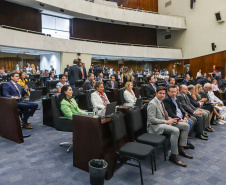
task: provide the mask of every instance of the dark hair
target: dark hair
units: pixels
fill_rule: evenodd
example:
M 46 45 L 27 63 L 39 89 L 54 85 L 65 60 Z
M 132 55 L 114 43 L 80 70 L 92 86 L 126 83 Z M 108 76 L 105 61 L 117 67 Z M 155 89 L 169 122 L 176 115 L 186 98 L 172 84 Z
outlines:
M 10 80 L 12 76 L 13 78 L 16 74 L 20 75 L 18 73 L 14 72 L 13 71 L 10 75 Z
M 66 77 L 66 75 L 62 74 L 64 75 L 59 75 L 59 78 L 62 79 L 62 77 Z
M 91 75 L 95 75 L 93 73 L 89 73 L 88 76 L 89 78 Z
M 95 83 L 95 89 L 99 88 L 100 85 L 105 83 L 102 83 L 104 82 L 98 81 Z
M 173 84 L 170 84 L 167 89 L 169 92 L 171 88 L 177 88 L 177 86 Z
M 156 92 L 158 93 L 160 91 L 165 90 L 166 91 L 165 87 L 163 86 L 158 86 Z
M 113 76 L 114 78 L 115 76 L 116 75 L 111 75 L 111 80 Z
M 78 60 L 76 59 L 74 59 L 73 64 L 77 64 L 78 62 Z
M 50 72 L 49 75 L 50 78 L 51 74 L 54 74 L 54 72 Z
M 147 81 L 149 82 L 150 81 L 152 77 L 155 78 L 152 76 L 151 75 L 147 77 Z
M 82 64 L 81 60 L 80 62 L 79 60 L 78 65 L 81 63 Z
M 72 87 L 70 85 L 66 85 L 61 88 L 61 93 L 59 97 L 60 103 L 63 99 L 68 100 L 66 96 L 65 91 L 67 91 L 69 87 Z
M 45 70 L 45 73 L 47 71 L 48 73 L 48 70 Z

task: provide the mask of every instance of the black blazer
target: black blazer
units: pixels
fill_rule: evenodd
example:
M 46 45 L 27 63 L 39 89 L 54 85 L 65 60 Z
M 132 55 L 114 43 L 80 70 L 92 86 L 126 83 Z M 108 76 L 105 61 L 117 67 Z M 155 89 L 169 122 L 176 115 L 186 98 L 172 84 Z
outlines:
M 91 69 L 90 67 L 89 72 L 90 73 L 94 74 L 94 69 Z
M 200 105 L 192 96 L 192 94 L 191 96 L 188 92 L 187 95 L 192 105 L 197 108 L 201 106 Z
M 101 67 L 97 67 L 95 70 L 95 75 L 96 77 L 100 75 L 99 74 L 103 72 L 102 68 Z
M 165 99 L 163 101 L 165 108 L 168 113 L 169 116 L 173 118 L 179 118 L 177 115 L 176 111 L 176 107 L 172 100 L 169 96 L 170 95 L 166 94 Z M 183 115 L 183 119 L 185 115 L 185 114 L 181 111 Z M 180 109 L 180 107 L 178 104 L 178 108 Z
M 76 81 L 80 79 L 80 75 L 81 71 L 79 67 L 76 65 L 72 65 L 74 66 L 70 66 L 68 74 L 68 77 L 70 85 L 75 85 Z
M 137 87 L 137 83 L 134 79 L 133 83 L 133 87 Z
M 93 82 L 92 82 L 88 79 L 84 82 L 83 86 L 83 90 L 87 90 L 94 89 Z
M 83 65 L 82 67 L 84 76 L 84 79 L 87 79 L 87 76 L 86 69 Z M 80 72 L 79 73 L 79 78 L 82 79 L 82 73 L 80 67 L 79 68 Z
M 206 99 L 208 100 L 203 103 L 209 102 L 209 98 L 206 91 L 203 89 L 202 89 L 199 94 L 200 94 L 201 98 L 208 98 Z
M 181 104 L 184 110 L 188 113 L 192 115 L 193 115 L 193 114 L 196 109 L 190 102 L 189 98 L 187 97 L 186 99 L 184 96 L 180 91 L 179 94 L 177 96 L 178 101 L 182 103 Z M 186 94 L 185 96 L 187 96 Z
M 151 99 L 155 97 L 155 90 L 152 86 L 151 84 L 146 84 L 144 91 L 145 89 L 145 95 L 147 98 L 151 98 Z
M 111 81 L 107 81 L 105 87 L 107 89 L 112 89 L 112 85 Z M 114 88 L 118 88 L 118 84 L 115 80 L 114 83 Z
M 191 76 L 191 70 L 189 70 L 185 73 L 190 75 L 188 76 Z

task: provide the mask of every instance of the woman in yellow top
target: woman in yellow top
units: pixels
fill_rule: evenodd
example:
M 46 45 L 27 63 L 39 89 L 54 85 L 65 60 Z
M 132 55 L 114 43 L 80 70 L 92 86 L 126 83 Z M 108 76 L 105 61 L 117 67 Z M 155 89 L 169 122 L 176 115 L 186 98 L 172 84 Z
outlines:
M 61 110 L 66 118 L 67 117 L 68 117 L 72 119 L 73 114 L 82 114 L 85 112 L 81 110 L 80 110 L 74 98 L 72 98 L 73 92 L 71 86 L 67 85 L 66 85 L 62 87 L 61 92 L 60 98 Z
M 27 76 L 25 72 L 24 71 L 21 75 L 21 76 L 18 81 L 17 83 L 20 85 L 22 86 L 20 87 L 25 87 L 25 82 L 27 81 L 26 76 Z

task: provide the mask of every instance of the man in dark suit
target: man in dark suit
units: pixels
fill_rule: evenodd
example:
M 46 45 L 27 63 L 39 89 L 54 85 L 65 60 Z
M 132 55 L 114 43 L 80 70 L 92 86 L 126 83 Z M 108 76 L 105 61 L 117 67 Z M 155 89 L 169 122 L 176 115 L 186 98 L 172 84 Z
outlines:
M 50 78 L 46 78 L 45 83 L 45 85 L 47 85 L 47 81 L 52 80 L 56 80 L 56 78 L 54 78 L 54 72 L 50 72 L 49 77 Z
M 66 71 L 67 73 L 69 70 L 69 65 L 67 65 L 67 66 L 64 70 L 64 75 Z
M 178 105 L 176 100 L 178 99 L 176 98 L 177 92 L 177 86 L 175 85 L 169 85 L 168 88 L 167 93 L 164 100 L 163 101 L 165 108 L 168 113 L 168 115 L 172 118 L 178 118 L 181 122 L 188 123 L 190 126 L 190 130 L 189 128 L 190 132 L 192 128 L 194 123 L 193 122 L 189 117 L 185 111 L 184 110 L 184 109 L 181 110 L 179 105 Z M 194 149 L 194 147 L 188 140 L 188 148 Z M 195 122 L 195 117 L 194 120 Z
M 113 74 L 111 77 L 111 81 L 107 81 L 106 84 L 105 88 L 107 89 L 111 89 L 118 88 L 118 84 L 115 80 L 115 76 Z
M 73 64 L 74 65 L 70 66 L 68 74 L 68 79 L 71 86 L 71 87 L 75 87 L 77 79 L 78 80 L 79 80 L 79 76 L 81 71 L 77 64 L 78 64 L 78 60 L 76 58 L 73 62 Z
M 144 76 L 144 83 L 147 84 L 148 84 L 148 80 L 147 80 L 149 76 L 151 76 L 150 72 L 149 74 L 148 72 L 145 78 Z
M 198 77 L 196 83 L 197 84 L 199 84 L 204 85 L 205 81 L 204 82 L 203 77 Z
M 218 87 L 221 89 L 223 87 L 222 78 L 221 72 L 216 71 L 214 72 L 215 76 L 214 79 L 216 79 L 218 84 Z
M 190 82 L 190 77 L 188 75 L 182 82 L 181 84 L 188 85 L 186 86 L 190 85 L 190 84 L 189 80 Z
M 83 90 L 87 90 L 94 89 L 94 74 L 90 73 L 89 72 L 88 79 L 84 82 L 83 86 Z
M 131 77 L 131 82 L 133 83 L 133 87 L 137 87 L 137 83 L 134 76 Z
M 100 73 L 103 73 L 103 69 L 99 66 L 101 65 L 98 65 L 95 70 L 95 76 L 98 77 Z
M 180 91 L 178 95 L 177 96 L 178 101 L 180 101 L 184 110 L 197 119 L 197 132 L 196 137 L 201 139 L 204 140 L 208 140 L 208 136 L 207 135 L 204 131 L 205 124 L 203 120 L 202 112 L 197 110 L 190 102 L 189 98 L 187 97 L 188 89 L 186 85 L 181 85 L 180 87 Z
M 0 69 L 0 79 L 4 78 L 3 77 L 3 71 L 4 70 Z
M 2 93 L 4 97 L 12 98 L 18 100 L 18 101 L 22 99 L 25 94 L 29 93 L 27 84 L 23 90 L 19 84 L 17 84 L 17 83 L 19 79 L 19 74 L 15 73 L 11 73 L 10 75 L 11 81 L 3 85 Z M 28 102 L 26 103 L 17 103 L 18 107 L 21 111 L 23 115 L 23 128 L 30 129 L 32 129 L 28 122 L 29 117 L 33 116 L 38 107 L 38 103 Z
M 145 96 L 149 99 L 153 99 L 154 98 L 156 93 L 156 89 L 157 89 L 155 85 L 155 80 L 153 76 L 149 76 L 147 79 L 149 83 L 146 85 L 144 91 L 145 89 Z
M 187 67 L 186 76 L 188 73 L 191 78 L 191 71 L 189 67 Z
M 84 67 L 82 62 L 80 60 L 78 63 L 79 70 L 80 68 L 79 78 L 83 80 L 87 79 L 87 77 L 86 68 Z
M 124 66 L 123 64 L 122 67 L 118 70 L 120 71 L 120 75 L 122 75 Z
M 89 70 L 89 74 L 90 73 L 94 74 L 94 70 L 92 65 L 91 65 Z

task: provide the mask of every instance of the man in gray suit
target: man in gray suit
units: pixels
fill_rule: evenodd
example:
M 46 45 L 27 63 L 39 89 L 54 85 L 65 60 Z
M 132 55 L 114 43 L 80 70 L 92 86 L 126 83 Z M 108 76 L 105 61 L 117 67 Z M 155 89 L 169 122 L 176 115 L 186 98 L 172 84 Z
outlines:
M 70 66 L 68 74 L 68 79 L 71 86 L 71 87 L 75 87 L 76 83 L 76 81 L 80 79 L 79 76 L 81 72 L 81 71 L 77 64 L 78 64 L 78 60 L 76 58 L 73 62 L 73 64 L 74 65 Z
M 167 112 L 162 101 L 165 97 L 166 91 L 164 87 L 162 86 L 158 86 L 156 92 L 156 96 L 149 103 L 147 108 L 147 112 L 148 118 L 147 116 L 148 131 L 149 133 L 162 134 L 170 134 L 171 136 L 170 140 L 171 144 L 171 154 L 168 160 L 180 166 L 184 167 L 188 166 L 186 164 L 179 160 L 178 154 L 191 159 L 193 158 L 193 156 L 186 153 L 183 146 L 187 146 L 187 138 L 189 130 L 189 124 L 187 123 L 181 122 L 180 123 L 178 118 L 173 118 L 169 117 Z M 178 138 L 179 140 L 179 148 L 178 145 Z

